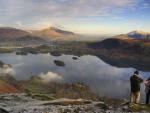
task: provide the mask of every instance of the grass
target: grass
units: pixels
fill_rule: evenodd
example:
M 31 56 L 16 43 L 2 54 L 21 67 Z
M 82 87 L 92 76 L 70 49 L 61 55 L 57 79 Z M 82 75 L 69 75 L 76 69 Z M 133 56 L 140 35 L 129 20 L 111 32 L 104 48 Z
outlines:
M 134 104 L 131 108 L 132 111 L 135 112 L 144 112 L 142 111 L 146 112 L 150 112 L 150 105 L 140 104 Z
M 0 53 L 11 53 L 15 50 L 11 49 L 5 48 L 0 48 Z
M 34 99 L 45 101 L 57 99 L 47 94 L 31 94 L 31 97 Z

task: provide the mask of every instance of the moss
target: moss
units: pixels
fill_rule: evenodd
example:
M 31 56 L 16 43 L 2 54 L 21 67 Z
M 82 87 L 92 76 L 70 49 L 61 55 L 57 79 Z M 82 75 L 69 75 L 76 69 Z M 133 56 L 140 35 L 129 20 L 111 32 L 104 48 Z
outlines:
M 56 98 L 52 97 L 48 96 L 49 95 L 41 94 L 35 94 L 31 96 L 32 98 L 45 101 L 50 100 L 54 100 Z
M 5 48 L 0 48 L 0 53 L 11 53 L 15 50 L 11 49 Z
M 144 112 L 142 111 L 149 112 L 150 110 L 150 105 L 140 104 L 135 104 L 131 107 L 130 107 L 133 112 Z
M 57 99 L 47 94 L 35 94 L 29 93 L 26 95 L 34 99 L 45 101 Z

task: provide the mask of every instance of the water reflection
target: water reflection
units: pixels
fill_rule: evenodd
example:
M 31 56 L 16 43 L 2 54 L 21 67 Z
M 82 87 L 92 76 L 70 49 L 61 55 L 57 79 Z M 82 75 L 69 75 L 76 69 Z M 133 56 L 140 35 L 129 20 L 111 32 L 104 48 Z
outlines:
M 60 75 L 66 83 L 67 82 L 71 83 L 74 82 L 82 82 L 91 87 L 91 88 L 102 96 L 107 96 L 117 98 L 129 98 L 130 89 L 130 85 L 129 81 L 130 77 L 135 70 L 134 68 L 120 68 L 114 67 L 108 64 L 107 64 L 97 57 L 88 55 L 84 56 L 78 58 L 78 60 L 73 60 L 73 55 L 64 55 L 58 56 L 56 57 L 49 54 L 37 54 L 39 55 L 28 54 L 27 56 L 23 56 L 12 54 L 1 54 L 0 56 L 0 60 L 8 64 L 11 64 L 15 73 L 15 75 L 16 79 L 20 80 L 25 79 L 29 79 L 33 75 L 47 75 L 47 73 L 56 73 Z M 54 64 L 54 60 L 55 61 L 58 60 L 65 62 L 65 66 L 63 67 L 58 66 Z M 149 72 L 140 72 L 142 77 L 146 79 L 148 76 Z M 142 87 L 142 99 L 143 101 L 145 96 L 144 91 L 144 84 Z

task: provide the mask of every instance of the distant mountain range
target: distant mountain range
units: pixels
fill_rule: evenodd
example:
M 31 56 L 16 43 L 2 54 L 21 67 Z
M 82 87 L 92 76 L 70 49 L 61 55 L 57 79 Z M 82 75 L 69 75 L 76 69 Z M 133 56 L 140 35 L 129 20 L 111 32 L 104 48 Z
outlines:
M 0 27 L 0 40 L 23 40 L 25 37 L 27 40 L 27 36 L 29 40 L 30 38 L 34 39 L 32 38 L 40 39 L 40 37 L 43 41 L 43 39 L 58 40 L 71 40 L 75 39 L 77 35 L 76 34 L 72 32 L 59 29 L 55 27 L 52 27 L 40 30 L 27 30 L 27 31 L 19 29 L 8 27 Z
M 139 54 L 141 54 L 145 56 L 149 56 L 150 50 L 150 33 L 139 31 L 135 31 L 128 33 L 129 34 L 118 35 L 111 38 L 105 39 L 106 40 L 96 42 L 89 44 L 89 47 L 96 49 L 105 49 L 109 51 L 111 50 L 116 51 L 113 53 L 115 54 L 115 52 L 117 53 L 128 53 L 136 55 L 135 54 L 141 55 Z
M 150 39 L 150 32 L 138 31 L 133 31 L 131 32 L 126 34 L 122 34 L 120 35 L 114 36 L 114 38 L 127 39 L 127 38 L 140 39 Z
M 51 27 L 39 30 L 24 30 L 8 27 L 0 27 L 0 46 L 12 46 L 17 45 L 21 46 L 24 45 L 40 44 L 44 44 L 48 41 L 70 41 L 79 40 L 79 35 L 70 31 L 66 31 L 55 27 Z M 126 39 L 150 39 L 150 33 L 141 31 L 132 31 L 132 32 L 125 34 L 118 35 L 113 37 L 113 38 Z
M 133 67 L 140 70 L 149 71 L 150 69 L 150 59 L 149 61 L 150 53 L 150 39 L 146 37 L 148 37 L 148 33 L 144 34 L 140 33 L 140 35 L 139 36 L 139 32 L 132 32 L 130 33 L 125 35 L 121 35 L 115 36 L 111 38 L 105 39 L 102 41 L 92 42 L 94 43 L 89 43 L 88 46 L 89 48 L 95 51 L 96 56 L 98 56 L 104 61 L 111 65 L 119 67 Z
M 119 35 L 109 38 L 105 39 L 106 40 L 96 42 L 92 44 L 91 45 L 92 48 L 102 48 L 111 49 L 115 49 L 119 50 L 120 49 L 122 51 L 126 50 L 127 51 L 131 51 L 131 50 L 135 52 L 136 51 L 137 53 L 143 49 L 144 50 L 146 49 L 144 48 L 149 48 L 150 46 L 150 33 L 141 31 L 134 31 L 132 32 L 131 32 L 127 34 L 123 34 Z
M 139 31 L 134 31 L 127 34 L 127 35 L 132 38 L 141 39 L 150 39 L 150 33 L 149 32 Z

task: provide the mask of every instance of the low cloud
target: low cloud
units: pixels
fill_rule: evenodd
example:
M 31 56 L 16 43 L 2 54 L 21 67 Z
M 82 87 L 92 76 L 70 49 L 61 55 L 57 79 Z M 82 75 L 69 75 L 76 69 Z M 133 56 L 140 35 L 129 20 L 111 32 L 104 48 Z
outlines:
M 40 21 L 36 23 L 35 22 L 34 28 L 41 28 L 39 29 L 43 28 L 47 28 L 53 26 L 53 24 L 51 22 L 47 21 L 43 20 L 45 21 Z
M 63 79 L 62 76 L 56 73 L 52 72 L 48 72 L 47 74 L 42 73 L 38 76 L 45 82 L 54 82 L 52 81 L 57 82 L 63 81 L 61 80 Z
M 20 27 L 21 25 L 22 27 L 22 22 L 21 21 L 17 21 L 16 24 L 16 25 Z
M 6 65 L 2 65 L 4 66 L 0 68 L 0 76 L 10 75 L 14 76 L 15 74 L 15 72 L 13 68 L 9 65 L 5 64 Z

